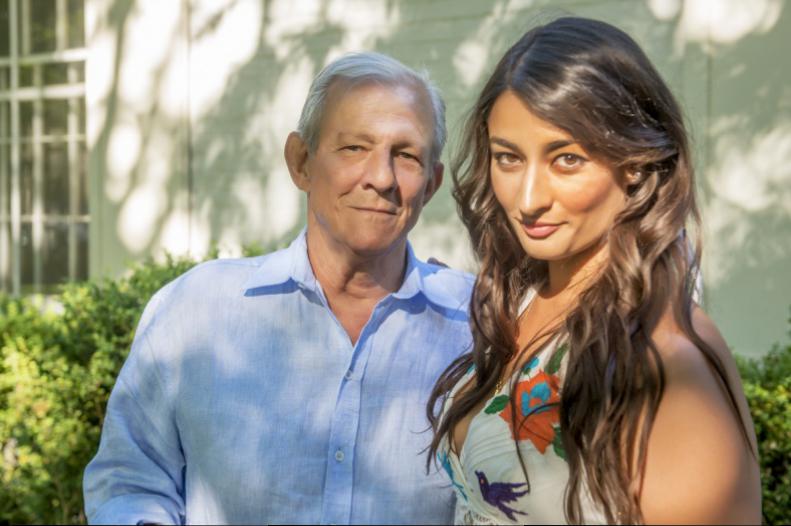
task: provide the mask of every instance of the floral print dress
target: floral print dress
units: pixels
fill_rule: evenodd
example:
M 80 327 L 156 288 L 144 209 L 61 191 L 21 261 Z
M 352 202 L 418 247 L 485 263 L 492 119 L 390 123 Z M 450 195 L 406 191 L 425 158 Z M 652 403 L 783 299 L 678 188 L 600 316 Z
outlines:
M 460 455 L 453 452 L 447 439 L 439 446 L 438 459 L 457 492 L 456 524 L 557 524 L 566 522 L 564 494 L 568 480 L 568 471 L 561 439 L 559 421 L 559 403 L 561 395 L 561 380 L 565 363 L 566 346 L 553 341 L 527 363 L 486 402 L 483 410 L 472 418 Z M 454 388 L 445 404 L 446 409 L 452 404 L 454 395 L 476 374 L 472 368 Z M 591 506 L 585 506 L 585 521 L 603 522 L 601 515 L 594 512 Z M 528 484 L 516 452 L 516 437 L 529 478 Z M 510 395 L 514 381 L 516 385 L 514 400 Z M 524 302 L 523 307 L 532 299 L 533 293 Z

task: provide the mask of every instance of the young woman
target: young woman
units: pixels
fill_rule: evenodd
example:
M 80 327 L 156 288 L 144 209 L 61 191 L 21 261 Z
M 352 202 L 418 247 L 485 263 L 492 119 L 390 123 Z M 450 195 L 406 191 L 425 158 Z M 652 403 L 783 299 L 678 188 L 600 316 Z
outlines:
M 692 250 L 684 229 L 699 226 L 688 141 L 678 103 L 637 44 L 621 30 L 602 22 L 578 18 L 562 18 L 526 33 L 503 57 L 479 97 L 467 125 L 459 159 L 454 164 L 455 197 L 481 266 L 470 308 L 475 347 L 441 375 L 427 408 L 434 430 L 430 459 L 439 458 L 458 493 L 457 521 L 468 523 L 553 523 L 561 522 L 656 523 L 760 523 L 760 483 L 754 432 L 735 365 L 718 330 L 691 298 L 698 268 L 699 243 Z

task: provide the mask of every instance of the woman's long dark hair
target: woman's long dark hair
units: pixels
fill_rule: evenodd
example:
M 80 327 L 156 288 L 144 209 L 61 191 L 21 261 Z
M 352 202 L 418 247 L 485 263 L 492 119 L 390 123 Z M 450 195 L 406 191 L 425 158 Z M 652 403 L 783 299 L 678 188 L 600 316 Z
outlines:
M 724 368 L 714 350 L 694 331 L 691 318 L 693 289 L 698 270 L 700 243 L 698 236 L 692 250 L 683 232 L 690 226 L 697 235 L 699 223 L 689 145 L 679 104 L 641 49 L 628 35 L 607 23 L 566 16 L 529 31 L 504 55 L 481 93 L 467 121 L 459 151 L 451 167 L 458 210 L 469 233 L 480 267 L 471 302 L 472 352 L 459 358 L 441 375 L 426 408 L 434 433 L 429 453 L 429 463 L 459 421 L 491 394 L 510 361 L 523 350 L 516 347 L 518 307 L 529 289 L 546 279 L 546 263 L 526 256 L 493 192 L 489 174 L 490 158 L 487 122 L 495 100 L 506 91 L 514 92 L 538 117 L 568 132 L 590 154 L 607 162 L 616 174 L 630 174 L 626 205 L 607 234 L 608 262 L 551 335 L 565 340 L 568 350 L 560 404 L 560 428 L 570 476 L 566 492 L 565 517 L 574 524 L 584 520 L 581 498 L 588 492 L 608 522 L 642 523 L 639 500 L 648 438 L 665 385 L 663 363 L 650 337 L 661 316 L 671 307 L 677 325 L 702 353 L 722 380 L 735 412 L 739 411 Z M 436 412 L 449 393 L 474 363 L 476 382 L 456 397 L 441 420 Z

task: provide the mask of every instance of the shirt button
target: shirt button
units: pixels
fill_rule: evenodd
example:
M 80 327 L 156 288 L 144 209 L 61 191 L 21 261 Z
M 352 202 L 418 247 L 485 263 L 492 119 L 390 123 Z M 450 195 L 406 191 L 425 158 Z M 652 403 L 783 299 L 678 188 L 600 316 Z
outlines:
M 350 369 L 346 371 L 345 375 L 344 375 L 347 380 L 351 380 L 351 379 L 353 375 L 353 371 Z
M 341 462 L 344 460 L 345 456 L 342 450 L 338 449 L 335 453 L 335 458 L 337 462 Z

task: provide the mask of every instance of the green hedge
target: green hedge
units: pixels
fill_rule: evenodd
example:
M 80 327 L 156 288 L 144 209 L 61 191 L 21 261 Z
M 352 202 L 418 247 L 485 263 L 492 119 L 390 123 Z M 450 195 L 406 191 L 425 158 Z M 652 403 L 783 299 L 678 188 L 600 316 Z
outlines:
M 759 360 L 748 360 L 737 357 L 758 441 L 763 491 L 763 510 L 765 523 L 774 524 L 791 524 L 791 343 L 784 346 L 775 345 L 771 351 Z
M 135 325 L 149 297 L 163 285 L 194 265 L 194 260 L 169 259 L 163 264 L 149 263 L 137 266 L 127 278 L 65 285 L 58 299 L 63 308 L 56 312 L 43 312 L 35 300 L 0 297 L 0 490 L 0 523 L 84 523 L 81 483 L 83 469 L 97 449 L 105 404 L 130 345 Z M 765 518 L 769 523 L 791 523 L 791 473 L 788 468 L 791 452 L 791 344 L 784 347 L 777 346 L 760 361 L 739 360 L 747 395 L 759 440 Z

